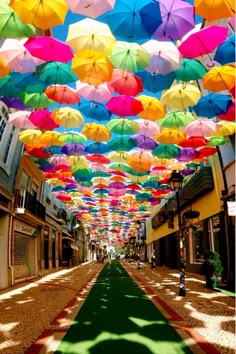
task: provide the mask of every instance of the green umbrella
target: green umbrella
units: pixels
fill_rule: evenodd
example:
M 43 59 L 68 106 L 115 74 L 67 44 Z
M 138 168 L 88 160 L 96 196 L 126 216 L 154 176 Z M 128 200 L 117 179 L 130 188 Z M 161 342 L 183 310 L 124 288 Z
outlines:
M 35 35 L 36 31 L 36 28 L 32 25 L 27 24 L 23 22 L 20 18 L 8 4 L 3 1 L 1 1 L 0 8 L 0 37 L 5 38 L 16 38 L 29 37 Z
M 135 199 L 138 201 L 143 201 L 148 200 L 148 197 L 149 199 L 152 195 L 151 193 L 147 192 L 143 192 L 138 194 L 135 196 Z
M 223 145 L 227 142 L 227 138 L 223 136 L 210 136 L 212 137 L 208 137 L 209 142 L 205 145 L 208 146 L 216 146 Z
M 131 138 L 128 136 L 122 136 L 113 139 L 108 142 L 108 145 L 111 150 L 122 152 L 120 151 L 128 151 L 136 147 L 137 147 L 137 142 L 136 140 Z
M 175 128 L 177 129 L 185 126 L 194 120 L 195 118 L 192 113 L 188 112 L 178 111 L 174 111 L 176 112 L 171 112 L 166 114 L 164 118 L 158 120 L 157 123 L 163 128 Z
M 70 64 L 59 62 L 47 62 L 49 63 L 39 65 L 36 69 L 36 73 L 39 77 L 42 80 L 49 84 L 61 84 L 61 85 L 74 82 L 78 80 L 77 76 L 72 72 Z
M 159 143 L 159 145 L 152 151 L 153 155 L 157 156 L 159 158 L 165 159 L 169 159 L 174 158 L 180 154 L 180 149 L 177 145 L 173 144 L 165 144 Z
M 76 144 L 85 142 L 87 139 L 82 133 L 76 132 L 65 132 L 60 135 L 59 140 L 61 142 L 64 144 L 72 143 Z
M 180 67 L 176 70 L 175 71 L 176 75 L 176 79 L 179 80 L 186 82 L 193 80 L 201 79 L 205 74 L 206 74 L 207 70 L 203 64 L 200 61 L 193 59 L 182 58 Z
M 55 101 L 48 99 L 48 97 L 43 93 L 42 92 L 38 93 L 32 93 L 30 94 L 25 92 L 21 92 L 19 95 L 23 103 L 29 106 L 36 108 L 36 109 L 47 108 L 55 104 Z
M 102 171 L 96 171 L 92 173 L 92 178 L 97 177 L 110 177 L 110 174 L 106 172 Z
M 74 173 L 73 175 L 77 181 L 78 178 L 78 181 L 81 177 L 86 176 L 91 174 L 92 176 L 92 172 L 91 169 L 87 168 L 83 168 L 85 169 L 77 169 Z M 79 183 L 83 182 L 81 181 L 81 179 Z
M 123 135 L 127 135 L 132 134 L 137 132 L 140 128 L 137 122 L 131 120 L 126 118 L 117 118 L 110 120 L 106 125 L 106 126 L 108 129 L 110 131 L 117 134 Z
M 110 170 L 115 170 L 124 172 L 128 172 L 130 171 L 130 167 L 127 165 L 123 163 L 111 163 L 113 164 L 109 164 L 108 166 Z

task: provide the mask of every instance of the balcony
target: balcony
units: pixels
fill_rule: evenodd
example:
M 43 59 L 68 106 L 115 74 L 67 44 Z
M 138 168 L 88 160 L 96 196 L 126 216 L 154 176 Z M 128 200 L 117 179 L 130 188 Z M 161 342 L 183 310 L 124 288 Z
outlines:
M 192 202 L 197 199 L 201 196 L 210 191 L 214 189 L 214 182 L 211 167 L 202 167 L 183 187 L 179 192 L 180 209 L 182 209 L 188 205 L 191 205 Z M 161 225 L 166 222 L 169 218 L 168 211 L 177 211 L 177 203 L 174 195 L 160 210 L 152 219 L 152 228 L 157 229 Z
M 42 220 L 45 220 L 45 216 L 46 208 L 32 195 L 27 191 L 23 189 L 21 189 L 15 191 L 15 195 L 14 204 L 15 212 L 19 214 L 25 214 L 29 212 L 34 216 Z

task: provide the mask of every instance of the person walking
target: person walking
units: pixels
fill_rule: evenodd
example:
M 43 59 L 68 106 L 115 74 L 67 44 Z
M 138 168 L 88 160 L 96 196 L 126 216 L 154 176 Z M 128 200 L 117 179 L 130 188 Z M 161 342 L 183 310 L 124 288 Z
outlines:
M 155 254 L 155 250 L 152 251 L 151 260 L 151 269 L 152 269 L 156 267 Z

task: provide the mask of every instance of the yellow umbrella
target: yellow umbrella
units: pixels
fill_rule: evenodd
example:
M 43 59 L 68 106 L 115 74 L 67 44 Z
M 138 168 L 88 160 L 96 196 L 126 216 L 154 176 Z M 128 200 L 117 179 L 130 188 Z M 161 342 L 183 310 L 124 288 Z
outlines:
M 58 178 L 50 178 L 52 179 L 47 179 L 47 183 L 50 184 L 60 186 L 64 186 L 65 184 L 66 183 L 62 181 L 57 179 Z
M 55 146 L 62 145 L 62 141 L 61 143 L 58 138 L 59 138 L 61 134 L 59 132 L 53 131 L 45 131 L 40 137 L 40 143 L 42 143 L 44 145 Z
M 195 0 L 194 2 L 196 14 L 200 15 L 208 21 L 211 22 L 219 19 L 224 18 L 232 17 L 235 13 L 235 0 Z
M 144 172 L 150 169 L 152 162 L 154 158 L 151 152 L 143 150 L 138 150 L 134 151 L 131 151 L 128 156 L 128 164 L 133 170 L 141 172 Z
M 177 160 L 172 158 L 168 159 L 163 159 L 156 157 L 154 157 L 154 159 L 152 163 L 152 165 L 157 166 L 168 167 L 168 166 L 173 164 L 176 163 Z
M 142 104 L 144 109 L 139 114 L 140 117 L 150 120 L 155 121 L 160 118 L 164 117 L 166 112 L 165 111 L 165 107 L 157 98 L 149 96 L 142 95 L 140 96 L 136 96 L 137 100 L 141 101 Z
M 196 104 L 202 95 L 200 90 L 195 86 L 190 84 L 178 84 L 173 86 L 169 89 L 164 91 L 161 97 L 161 101 L 168 106 L 174 108 L 180 109 L 182 110 L 188 107 Z
M 109 180 L 103 177 L 94 177 L 93 179 L 92 177 L 92 182 L 95 184 L 104 184 L 108 185 L 109 184 Z
M 207 72 L 202 79 L 202 83 L 203 87 L 204 88 L 211 91 L 216 92 L 232 89 L 235 85 L 235 68 L 231 66 L 227 65 L 219 67 L 216 67 Z
M 116 42 L 116 39 L 112 33 L 108 25 L 90 18 L 86 18 L 70 25 L 69 24 L 69 29 L 67 37 L 66 42 L 71 46 L 75 53 L 78 53 L 84 49 L 95 50 L 99 52 L 103 52 L 107 55 L 110 55 L 114 46 Z
M 233 135 L 236 131 L 236 123 L 234 122 L 225 121 L 221 121 L 216 123 L 216 131 L 211 135 L 216 136 L 226 136 Z
M 33 24 L 34 26 L 45 30 L 54 26 L 58 25 L 63 24 L 66 15 L 68 11 L 68 6 L 64 0 L 10 0 L 9 5 L 12 7 L 22 20 L 24 22 L 29 24 Z
M 89 139 L 98 142 L 102 142 L 109 141 L 111 137 L 111 134 L 109 130 L 103 125 L 95 123 L 88 123 L 86 124 L 85 124 L 81 132 L 84 135 Z
M 99 52 L 92 50 L 85 49 L 74 56 L 72 60 L 72 64 L 71 68 L 74 73 L 78 76 L 81 82 L 85 82 L 89 84 L 97 86 L 101 84 L 110 80 L 112 76 L 112 72 L 114 67 L 111 61 L 106 57 L 104 53 Z
M 62 107 L 57 109 L 56 109 L 53 111 L 51 116 L 56 123 L 65 127 L 66 128 L 78 128 L 84 121 L 84 119 L 81 113 L 77 110 L 70 107 Z
M 129 174 L 129 178 L 131 182 L 136 183 L 142 183 L 146 181 L 148 177 L 147 175 L 142 176 L 138 176 Z
M 181 142 L 186 139 L 186 134 L 183 132 L 179 130 L 175 129 L 163 129 L 160 134 L 161 135 L 156 136 L 156 140 L 164 144 L 177 144 L 177 145 Z
M 41 137 L 42 133 L 40 130 L 32 129 L 27 129 L 25 130 L 20 132 L 19 135 L 19 139 L 23 144 L 32 146 L 35 143 L 39 144 L 39 137 Z
M 115 152 L 110 152 L 108 155 L 108 157 L 110 160 L 118 162 L 122 162 L 126 163 L 128 158 L 128 153 L 123 151 L 119 152 L 117 152 L 113 151 Z

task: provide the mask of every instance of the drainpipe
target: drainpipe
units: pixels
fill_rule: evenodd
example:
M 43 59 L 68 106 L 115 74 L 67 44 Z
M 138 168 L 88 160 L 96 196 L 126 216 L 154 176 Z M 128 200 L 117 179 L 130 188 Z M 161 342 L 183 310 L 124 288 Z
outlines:
M 9 228 L 8 247 L 8 269 L 10 270 L 11 278 L 11 286 L 15 285 L 14 284 L 14 280 L 13 263 L 13 254 L 14 236 L 13 218 L 13 214 L 15 197 L 13 194 L 13 198 L 11 203 L 11 207 L 9 224 Z

